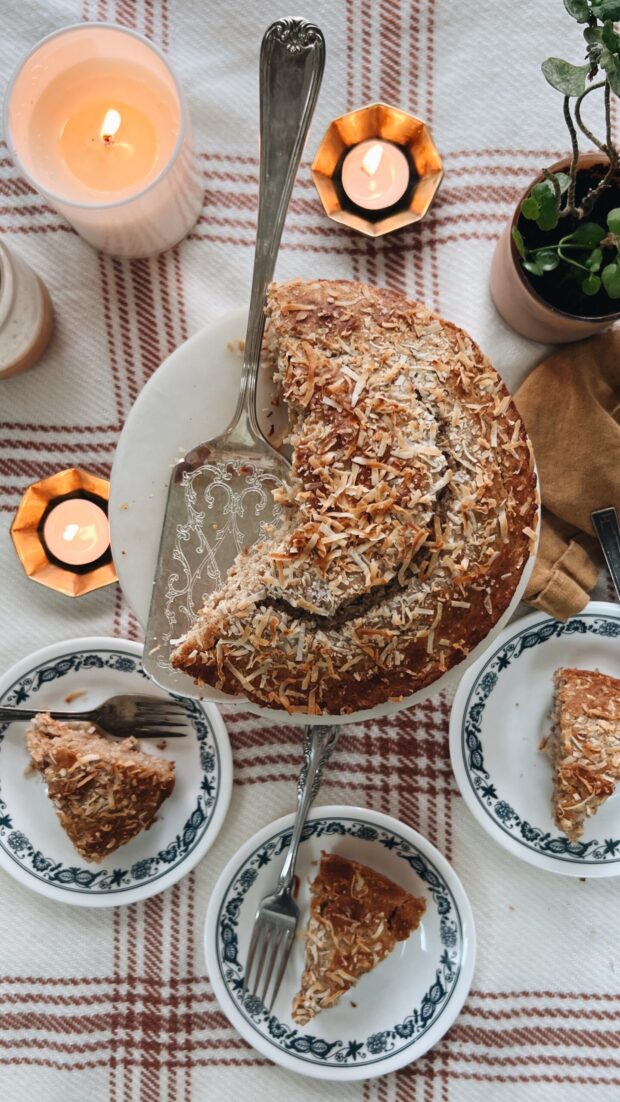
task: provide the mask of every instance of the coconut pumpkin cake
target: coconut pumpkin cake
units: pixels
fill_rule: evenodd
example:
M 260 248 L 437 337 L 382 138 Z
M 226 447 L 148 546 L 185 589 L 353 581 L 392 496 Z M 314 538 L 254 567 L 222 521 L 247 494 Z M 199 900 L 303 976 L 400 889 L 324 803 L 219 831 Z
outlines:
M 582 836 L 585 823 L 615 791 L 620 781 L 620 680 L 596 671 L 564 668 L 556 671 L 554 677 L 554 705 L 551 735 L 542 747 L 551 755 L 554 771 L 553 812 L 556 825 L 574 842 Z
M 295 281 L 269 288 L 264 353 L 281 398 L 287 404 L 292 461 L 290 488 L 278 495 L 286 516 L 282 527 L 238 557 L 221 589 L 210 597 L 194 626 L 174 650 L 171 663 L 201 683 L 288 712 L 339 715 L 402 699 L 429 684 L 467 655 L 490 630 L 511 601 L 535 539 L 537 504 L 535 472 L 529 442 L 517 411 L 499 375 L 465 332 L 395 291 L 347 281 Z
M 100 862 L 151 825 L 163 801 L 172 793 L 175 782 L 175 763 L 140 751 L 138 740 L 132 737 L 122 740 L 110 738 L 94 724 L 78 720 L 65 721 L 53 720 L 47 712 L 37 715 L 25 735 L 31 769 L 40 773 L 47 785 L 47 790 L 62 827 L 80 855 L 87 861 Z

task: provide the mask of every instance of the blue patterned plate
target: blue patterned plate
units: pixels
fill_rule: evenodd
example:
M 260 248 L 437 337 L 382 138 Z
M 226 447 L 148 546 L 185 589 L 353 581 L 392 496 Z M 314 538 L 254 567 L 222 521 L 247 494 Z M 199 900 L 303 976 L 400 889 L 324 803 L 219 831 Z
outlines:
M 475 936 L 471 909 L 461 883 L 445 859 L 428 841 L 404 824 L 384 814 L 354 807 L 332 806 L 314 809 L 305 829 L 298 859 L 300 930 L 305 927 L 309 912 L 309 882 L 314 877 L 322 849 L 340 853 L 376 868 L 414 894 L 426 896 L 427 908 L 420 927 L 372 972 L 366 975 L 336 1006 L 317 1015 L 305 1028 L 294 1025 L 290 1009 L 303 969 L 303 940 L 297 937 L 273 1012 L 269 1015 L 259 1000 L 242 994 L 244 965 L 258 902 L 274 886 L 290 842 L 293 814 L 274 822 L 249 839 L 228 864 L 211 895 L 205 927 L 205 953 L 210 980 L 221 1007 L 242 1036 L 260 1052 L 283 1067 L 313 1078 L 344 1081 L 364 1079 L 386 1074 L 413 1061 L 438 1042 L 456 1018 L 469 991 L 474 966 Z
M 608 877 L 620 875 L 620 794 L 610 798 L 594 817 L 587 820 L 582 839 L 574 844 L 555 826 L 551 809 L 553 784 L 550 758 L 538 749 L 550 728 L 554 671 L 561 666 L 596 670 L 620 678 L 620 605 L 592 601 L 582 613 L 563 624 L 540 612 L 516 621 L 503 631 L 477 663 L 465 675 L 455 696 L 450 723 L 450 744 L 452 763 L 459 788 L 470 810 L 489 835 L 512 854 L 541 869 L 575 877 Z
M 190 732 L 186 738 L 168 740 L 165 748 L 158 748 L 155 740 L 142 740 L 143 750 L 175 760 L 176 782 L 172 795 L 165 801 L 151 827 L 114 853 L 102 865 L 84 863 L 62 829 L 39 775 L 25 775 L 29 760 L 24 741 L 24 723 L 0 724 L 0 867 L 25 886 L 49 898 L 76 905 L 91 907 L 117 906 L 148 898 L 174 883 L 195 866 L 214 841 L 222 825 L 229 804 L 232 782 L 232 759 L 227 733 L 217 707 L 188 699 L 186 706 Z M 42 709 L 66 708 L 77 711 L 94 707 L 113 694 L 137 692 L 163 697 L 141 669 L 142 645 L 120 639 L 90 638 L 48 646 L 15 665 L 0 678 L 0 703 Z

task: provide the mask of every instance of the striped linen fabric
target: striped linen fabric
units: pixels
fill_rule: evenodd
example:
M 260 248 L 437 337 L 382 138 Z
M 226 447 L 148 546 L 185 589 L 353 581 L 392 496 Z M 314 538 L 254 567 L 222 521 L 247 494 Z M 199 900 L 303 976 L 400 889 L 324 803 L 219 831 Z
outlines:
M 325 30 L 328 58 L 323 88 L 285 229 L 277 276 L 357 278 L 404 290 L 471 331 L 513 389 L 547 349 L 516 337 L 500 320 L 489 299 L 488 274 L 493 245 L 529 179 L 566 150 L 560 101 L 540 77 L 539 61 L 550 53 L 578 60 L 579 37 L 560 0 L 489 0 L 476 4 L 446 0 L 314 0 L 303 12 Z M 57 330 L 45 359 L 34 371 L 0 385 L 0 660 L 4 667 L 45 643 L 86 635 L 140 636 L 140 627 L 115 587 L 73 602 L 26 580 L 7 535 L 20 495 L 29 483 L 74 463 L 107 477 L 119 432 L 140 389 L 164 358 L 190 334 L 248 298 L 257 192 L 257 57 L 262 32 L 275 17 L 290 13 L 274 0 L 81 0 L 1 0 L 0 79 L 4 83 L 17 59 L 45 34 L 80 20 L 112 21 L 139 30 L 171 57 L 188 95 L 205 190 L 203 214 L 187 240 L 164 256 L 128 263 L 97 254 L 21 179 L 3 143 L 0 153 L 0 233 L 45 279 L 55 304 Z M 0 873 L 0 1095 L 9 1102 L 105 1102 L 171 1102 L 251 1096 L 273 1102 L 331 1100 L 334 1087 L 292 1076 L 260 1056 L 239 1037 L 218 1008 L 205 972 L 201 936 L 208 895 L 226 860 L 250 834 L 291 808 L 300 756 L 299 733 L 288 727 L 275 729 L 248 715 L 227 715 L 236 766 L 232 805 L 220 838 L 200 867 L 172 889 L 142 904 L 106 911 L 83 911 L 45 901 Z M 422 1060 L 394 1075 L 337 1088 L 343 1102 L 477 1102 L 484 1085 L 495 1102 L 593 1102 L 620 1098 L 620 980 L 617 956 L 617 894 L 614 883 L 547 877 L 497 849 L 468 815 L 453 780 L 447 748 L 448 700 L 442 694 L 392 720 L 345 728 L 326 779 L 322 801 L 354 803 L 390 813 L 419 829 L 452 861 L 472 900 L 479 934 L 479 957 L 470 998 L 446 1038 Z M 426 118 L 445 161 L 446 179 L 426 222 L 377 242 L 352 233 L 325 219 L 310 176 L 309 163 L 330 118 L 380 97 Z M 597 596 L 612 598 L 604 583 Z

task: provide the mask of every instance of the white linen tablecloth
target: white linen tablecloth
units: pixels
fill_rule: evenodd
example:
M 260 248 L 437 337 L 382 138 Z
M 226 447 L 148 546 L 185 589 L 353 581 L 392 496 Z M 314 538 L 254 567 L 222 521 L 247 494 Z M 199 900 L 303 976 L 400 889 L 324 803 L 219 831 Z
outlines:
M 12 549 L 8 530 L 21 493 L 29 483 L 72 464 L 108 476 L 119 431 L 139 390 L 164 358 L 194 331 L 248 298 L 257 193 L 258 50 L 264 28 L 278 15 L 303 15 L 320 23 L 328 44 L 323 88 L 285 229 L 277 276 L 359 278 L 405 290 L 471 331 L 513 389 L 546 350 L 514 335 L 500 320 L 489 299 L 488 274 L 493 245 L 527 181 L 567 149 L 559 96 L 546 86 L 538 67 L 549 53 L 580 60 L 580 34 L 559 0 L 314 0 L 291 11 L 274 0 L 158 0 L 0 0 L 0 90 L 20 57 L 47 33 L 83 19 L 118 22 L 147 35 L 172 58 L 187 93 L 206 192 L 202 216 L 189 238 L 165 256 L 129 263 L 93 252 L 20 178 L 3 144 L 0 154 L 0 231 L 46 280 L 57 312 L 54 340 L 40 367 L 0 386 L 0 662 L 3 668 L 45 643 L 86 635 L 139 636 L 139 626 L 117 587 L 72 601 L 27 580 Z M 218 1009 L 205 970 L 200 937 L 209 893 L 222 866 L 248 835 L 292 807 L 300 753 L 299 734 L 289 728 L 273 729 L 250 716 L 228 717 L 236 774 L 231 808 L 218 842 L 196 870 L 172 889 L 142 905 L 89 912 L 48 902 L 0 874 L 0 1097 L 7 1102 L 153 1102 L 254 1097 L 277 1102 L 340 1098 L 344 1102 L 475 1102 L 486 1085 L 494 1102 L 577 1102 L 620 1098 L 620 982 L 617 883 L 546 876 L 499 850 L 472 819 L 455 788 L 447 748 L 448 701 L 440 695 L 394 720 L 345 729 L 320 799 L 373 807 L 401 818 L 429 837 L 452 862 L 471 897 L 480 943 L 472 993 L 447 1037 L 417 1064 L 380 1080 L 337 1087 L 302 1079 L 273 1066 L 245 1043 Z M 426 118 L 445 161 L 446 177 L 438 200 L 423 225 L 374 242 L 326 220 L 311 181 L 309 164 L 330 118 L 380 97 Z

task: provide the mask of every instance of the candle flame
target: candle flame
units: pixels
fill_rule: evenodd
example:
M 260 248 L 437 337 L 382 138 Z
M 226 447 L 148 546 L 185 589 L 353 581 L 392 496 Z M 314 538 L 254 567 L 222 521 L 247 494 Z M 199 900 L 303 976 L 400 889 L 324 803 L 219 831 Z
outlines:
M 362 161 L 362 169 L 370 176 L 374 176 L 378 170 L 383 156 L 383 149 L 381 143 L 376 143 L 367 152 Z
M 120 113 L 114 109 L 109 109 L 106 113 L 101 127 L 100 134 L 101 139 L 105 142 L 111 142 L 120 127 L 122 120 Z

